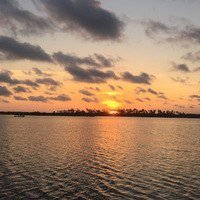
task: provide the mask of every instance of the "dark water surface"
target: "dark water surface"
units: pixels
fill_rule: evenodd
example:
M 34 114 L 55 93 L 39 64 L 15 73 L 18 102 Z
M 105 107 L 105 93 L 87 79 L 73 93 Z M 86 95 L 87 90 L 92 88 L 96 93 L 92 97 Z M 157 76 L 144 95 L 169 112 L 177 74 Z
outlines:
M 194 199 L 200 199 L 200 119 L 176 119 L 109 117 L 41 117 L 27 116 L 24 118 L 15 118 L 12 116 L 0 116 L 0 199 L 6 199 L 10 200 L 21 199 L 93 199 L 97 200 L 117 199 L 181 199 L 185 200 Z

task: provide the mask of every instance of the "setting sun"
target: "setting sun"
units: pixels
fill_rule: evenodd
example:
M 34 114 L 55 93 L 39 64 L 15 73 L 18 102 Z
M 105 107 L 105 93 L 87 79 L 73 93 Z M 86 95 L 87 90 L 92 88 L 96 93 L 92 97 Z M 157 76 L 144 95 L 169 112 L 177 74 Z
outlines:
M 119 112 L 115 111 L 110 111 L 109 113 L 113 115 L 113 114 L 117 114 Z

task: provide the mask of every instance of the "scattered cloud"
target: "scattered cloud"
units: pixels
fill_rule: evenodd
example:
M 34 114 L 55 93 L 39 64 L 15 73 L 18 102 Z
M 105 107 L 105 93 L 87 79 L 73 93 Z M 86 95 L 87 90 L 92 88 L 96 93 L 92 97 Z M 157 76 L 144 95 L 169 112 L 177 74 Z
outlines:
M 143 99 L 146 99 L 144 100 L 151 101 L 151 99 L 147 97 Z
M 117 86 L 119 89 L 123 91 L 124 90 L 122 86 Z
M 3 96 L 8 97 L 12 95 L 12 93 L 4 86 L 0 86 L 0 96 Z
M 93 83 L 104 83 L 108 82 L 105 80 L 109 79 L 112 79 L 117 80 L 118 78 L 113 71 L 108 71 L 104 72 L 96 69 L 84 69 L 80 67 L 76 66 L 72 66 L 68 67 L 65 67 L 65 70 L 73 76 L 73 80 L 76 81 L 80 82 Z
M 3 53 L 2 58 L 3 56 L 3 60 L 15 60 L 26 59 L 30 60 L 35 61 L 52 62 L 51 57 L 39 46 L 34 45 L 27 43 L 22 43 L 18 41 L 13 38 L 5 36 L 0 36 L 0 52 L 2 52 Z
M 30 96 L 28 97 L 29 101 L 38 102 L 40 102 L 47 103 L 48 99 L 45 97 L 41 95 L 39 96 Z
M 125 100 L 124 98 L 124 102 L 127 104 L 131 104 L 134 103 L 128 100 Z
M 51 76 L 52 74 L 45 73 L 40 70 L 41 69 L 36 68 L 32 68 L 33 71 L 36 75 L 41 76 Z
M 188 60 L 194 63 L 196 62 L 200 62 L 200 51 L 198 51 L 193 53 L 191 52 L 190 52 L 183 56 L 181 57 L 184 58 L 186 60 Z
M 135 99 L 140 102 L 144 102 L 142 99 L 138 98 Z
M 174 82 L 185 83 L 189 80 L 188 76 L 186 79 L 183 79 L 179 77 L 176 78 L 172 77 L 171 78 Z
M 140 87 L 138 87 L 135 89 L 135 93 L 139 95 L 141 93 L 146 93 L 146 90 Z
M 60 95 L 59 95 L 56 97 L 49 97 L 46 99 L 52 100 L 66 102 L 67 101 L 71 101 L 72 100 L 68 95 L 62 94 Z
M 116 40 L 121 38 L 124 24 L 115 14 L 108 11 L 102 8 L 100 1 L 92 0 L 52 0 L 45 0 L 41 1 L 33 1 L 37 6 L 37 8 L 40 8 L 47 13 L 49 18 L 63 30 L 66 31 L 72 31 L 85 36 L 89 34 L 92 38 L 96 39 L 105 40 Z M 44 9 L 41 8 L 41 5 L 43 5 Z
M 20 86 L 16 86 L 18 87 L 13 88 L 14 92 L 17 93 L 26 93 L 30 92 L 26 87 Z
M 100 101 L 96 98 L 90 99 L 92 98 L 82 98 L 82 101 L 84 101 L 88 103 L 93 103 L 91 102 L 97 103 Z
M 139 75 L 138 76 L 134 75 L 133 75 L 129 72 L 125 72 L 123 73 L 122 74 L 122 79 L 125 81 L 129 81 L 127 82 L 142 84 L 146 84 L 150 85 L 151 84 L 151 80 L 152 82 L 154 78 L 155 80 L 155 76 L 147 74 L 148 73 L 142 73 Z
M 158 95 L 158 93 L 150 88 L 148 88 L 148 92 L 155 95 Z
M 7 70 L 4 70 L 0 72 L 0 82 L 7 83 L 11 85 L 15 85 L 20 83 L 20 81 L 16 79 L 12 79 L 11 76 L 13 73 L 12 72 Z
M 115 91 L 116 90 L 114 86 L 109 84 L 108 86 L 109 86 L 111 90 Z
M 14 96 L 15 101 L 16 100 L 23 101 L 27 101 L 27 98 L 26 98 L 19 96 Z
M 22 84 L 32 87 L 34 89 L 38 88 L 39 87 L 39 83 L 38 85 L 37 83 L 32 81 L 28 79 L 21 81 Z
M 200 101 L 200 95 L 190 95 L 189 97 L 193 99 L 195 99 L 199 101 Z
M 36 83 L 41 84 L 43 84 L 49 86 L 59 86 L 61 83 L 52 79 L 53 78 L 45 78 L 41 79 L 36 79 Z
M 189 68 L 186 64 L 179 64 L 173 63 L 172 66 L 172 71 L 179 71 L 187 73 L 187 72 L 191 72 Z
M 84 90 L 79 90 L 80 93 L 85 95 L 88 96 L 94 96 L 94 94 L 88 91 L 83 89 Z

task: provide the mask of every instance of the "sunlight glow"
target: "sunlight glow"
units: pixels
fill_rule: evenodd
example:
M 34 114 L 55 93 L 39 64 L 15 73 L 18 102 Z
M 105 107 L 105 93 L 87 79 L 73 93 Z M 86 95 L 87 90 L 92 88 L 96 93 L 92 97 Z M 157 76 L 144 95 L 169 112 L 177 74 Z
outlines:
M 122 104 L 116 101 L 112 100 L 106 100 L 101 103 L 107 105 L 107 107 L 112 108 L 110 109 L 115 109 L 121 106 L 122 106 Z

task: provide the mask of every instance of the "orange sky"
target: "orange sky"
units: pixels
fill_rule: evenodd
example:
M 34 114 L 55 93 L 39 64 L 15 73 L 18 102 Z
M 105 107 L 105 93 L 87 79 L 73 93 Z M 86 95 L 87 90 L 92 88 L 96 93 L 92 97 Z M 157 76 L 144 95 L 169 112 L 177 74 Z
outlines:
M 75 108 L 84 109 L 88 108 L 103 109 L 110 109 L 125 108 L 173 110 L 189 113 L 200 113 L 200 82 L 199 78 L 200 70 L 200 53 L 199 49 L 200 39 L 199 11 L 200 1 L 166 1 L 158 0 L 150 2 L 146 0 L 134 1 L 104 0 L 100 1 L 92 0 L 57 0 L 56 2 L 51 0 L 43 1 L 20 0 L 16 1 L 0 1 L 0 57 L 1 61 L 0 68 L 0 111 L 42 111 L 49 112 L 66 109 Z

